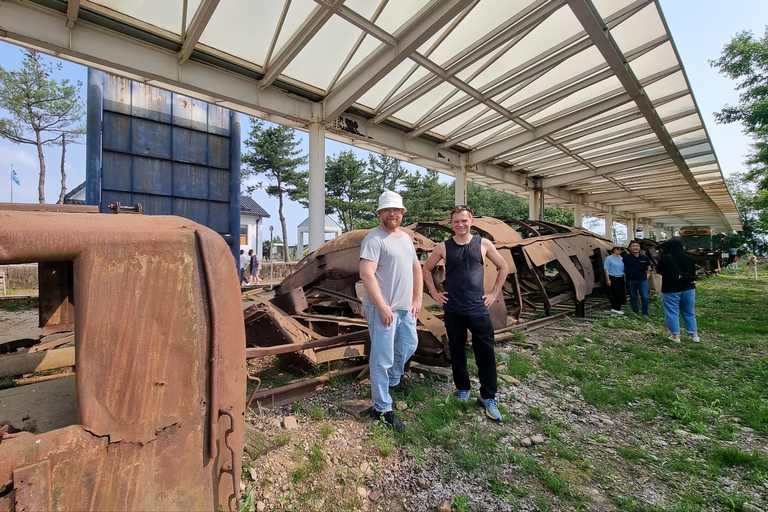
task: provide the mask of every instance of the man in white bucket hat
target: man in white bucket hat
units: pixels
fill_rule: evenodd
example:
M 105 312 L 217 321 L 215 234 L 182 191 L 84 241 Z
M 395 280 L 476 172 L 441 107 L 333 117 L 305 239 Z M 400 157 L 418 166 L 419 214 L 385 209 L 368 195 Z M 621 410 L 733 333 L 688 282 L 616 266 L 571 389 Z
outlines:
M 363 306 L 371 340 L 369 363 L 372 399 L 374 406 L 371 415 L 397 431 L 405 430 L 405 426 L 392 410 L 391 389 L 408 392 L 410 388 L 401 380 L 405 365 L 417 348 L 416 320 L 421 309 L 423 288 L 421 266 L 415 251 L 411 238 L 400 229 L 405 209 L 400 195 L 392 191 L 384 191 L 379 198 L 378 207 L 375 212 L 380 220 L 380 225 L 372 230 L 364 239 L 361 245 L 359 272 L 364 287 Z

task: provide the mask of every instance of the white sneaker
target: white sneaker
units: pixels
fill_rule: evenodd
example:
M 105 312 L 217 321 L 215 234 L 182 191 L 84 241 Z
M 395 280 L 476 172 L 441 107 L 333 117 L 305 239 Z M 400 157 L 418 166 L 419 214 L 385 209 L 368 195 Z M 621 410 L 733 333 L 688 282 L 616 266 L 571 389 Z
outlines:
M 700 343 L 700 337 L 697 335 L 693 335 L 692 338 L 692 342 L 696 343 Z
M 611 313 L 619 315 L 624 315 L 624 312 L 620 310 L 611 309 Z

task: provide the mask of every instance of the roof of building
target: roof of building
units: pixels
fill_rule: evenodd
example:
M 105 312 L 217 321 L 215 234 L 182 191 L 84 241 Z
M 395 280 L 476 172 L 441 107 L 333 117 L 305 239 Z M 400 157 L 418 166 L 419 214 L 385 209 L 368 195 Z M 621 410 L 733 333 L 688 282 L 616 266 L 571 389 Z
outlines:
M 240 195 L 240 210 L 245 213 L 264 218 L 270 217 L 270 215 L 257 203 L 250 197 Z
M 341 229 L 341 227 L 333 218 L 326 214 L 325 219 L 325 227 L 328 228 L 328 227 L 333 228 L 337 228 Z M 298 228 L 309 228 L 309 218 L 308 218 L 298 225 Z
M 147 8 L 148 2 L 30 0 L 4 3 L 2 39 L 165 88 L 270 121 L 307 130 L 314 121 L 323 124 L 326 137 L 397 158 L 499 190 L 526 197 L 541 191 L 544 203 L 624 221 L 636 219 L 661 228 L 708 225 L 717 230 L 741 229 L 741 222 L 658 0 L 315 0 L 223 2 L 216 0 L 163 0 Z

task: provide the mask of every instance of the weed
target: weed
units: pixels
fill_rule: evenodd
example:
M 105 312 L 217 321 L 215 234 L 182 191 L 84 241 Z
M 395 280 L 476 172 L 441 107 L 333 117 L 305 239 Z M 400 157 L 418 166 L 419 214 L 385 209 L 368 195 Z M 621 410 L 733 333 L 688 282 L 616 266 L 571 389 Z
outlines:
M 255 509 L 254 494 L 254 486 L 248 486 L 243 494 L 240 499 L 240 505 L 237 512 L 249 512 Z
M 335 430 L 333 426 L 329 423 L 328 424 L 327 422 L 322 425 L 320 433 L 323 439 L 327 439 L 333 434 Z
M 277 445 L 281 447 L 286 445 L 290 443 L 291 439 L 291 435 L 290 434 L 286 432 L 282 432 L 275 437 L 275 441 Z
M 535 371 L 535 367 L 531 363 L 529 358 L 511 351 L 508 356 L 507 367 L 507 373 L 510 375 L 519 379 L 525 379 L 527 376 Z
M 472 508 L 469 505 L 469 499 L 467 495 L 457 495 L 459 496 L 454 496 L 452 500 L 453 508 L 455 510 L 458 512 L 472 512 Z
M 314 420 L 323 420 L 326 416 L 326 412 L 324 408 L 320 406 L 316 405 L 311 405 L 309 408 L 309 416 Z
M 377 447 L 381 456 L 386 457 L 394 450 L 395 444 L 389 436 L 389 433 L 384 426 L 378 426 L 373 430 L 373 434 L 371 438 L 370 444 Z
M 623 458 L 630 461 L 638 461 L 643 460 L 648 458 L 648 454 L 644 451 L 640 449 L 633 446 L 625 445 L 620 445 L 616 447 L 617 453 Z

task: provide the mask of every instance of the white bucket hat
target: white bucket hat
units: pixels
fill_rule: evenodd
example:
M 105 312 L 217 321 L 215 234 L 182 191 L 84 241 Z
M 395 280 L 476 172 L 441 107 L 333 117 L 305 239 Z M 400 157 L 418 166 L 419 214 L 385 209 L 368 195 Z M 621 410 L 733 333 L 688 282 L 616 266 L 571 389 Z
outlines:
M 376 215 L 381 209 L 391 208 L 395 208 L 404 210 L 404 212 L 407 211 L 403 204 L 402 199 L 400 195 L 393 191 L 385 190 L 380 196 L 378 201 L 378 207 L 375 211 Z

